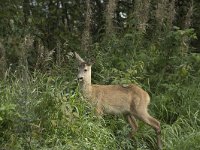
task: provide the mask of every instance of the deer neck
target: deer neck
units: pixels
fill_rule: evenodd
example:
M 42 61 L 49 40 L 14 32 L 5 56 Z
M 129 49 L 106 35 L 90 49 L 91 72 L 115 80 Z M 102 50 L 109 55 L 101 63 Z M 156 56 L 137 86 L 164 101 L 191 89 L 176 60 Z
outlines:
M 92 89 L 91 80 L 86 80 L 88 81 L 84 81 L 84 82 L 80 84 L 81 90 L 82 93 L 84 97 L 89 98 L 90 98 L 92 91 Z

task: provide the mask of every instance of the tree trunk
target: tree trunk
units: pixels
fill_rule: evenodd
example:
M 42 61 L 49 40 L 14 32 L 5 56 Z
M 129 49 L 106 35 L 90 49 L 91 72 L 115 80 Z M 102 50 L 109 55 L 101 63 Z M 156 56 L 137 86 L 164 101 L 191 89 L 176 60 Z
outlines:
M 117 0 L 109 0 L 107 5 L 105 17 L 106 19 L 106 35 L 108 36 L 114 33 L 115 32 L 113 22 L 113 18 L 115 17 L 115 13 L 117 6 Z
M 71 28 L 69 16 L 68 11 L 67 1 L 66 3 L 64 0 L 61 1 L 62 5 L 63 9 L 62 8 L 63 12 L 63 22 L 65 26 L 65 28 L 69 31 L 73 30 Z
M 53 56 L 54 63 L 56 61 L 56 57 L 57 53 L 56 48 L 57 40 L 55 36 L 55 34 L 56 36 L 55 31 L 58 25 L 56 13 L 57 11 L 57 7 L 54 2 L 53 0 L 50 0 L 48 6 L 49 11 L 48 14 L 48 27 L 47 27 L 48 29 L 47 44 L 49 51 L 54 51 Z
M 184 25 L 184 29 L 189 29 L 191 26 L 192 21 L 193 9 L 194 5 L 193 7 L 193 0 L 190 0 L 190 3 L 189 8 L 185 17 Z M 183 37 L 181 46 L 182 54 L 183 55 L 187 54 L 188 53 L 190 40 L 188 37 L 189 36 L 184 36 L 186 37 Z
M 24 18 L 24 22 L 26 26 L 28 23 L 28 18 L 30 14 L 30 1 L 28 0 L 24 0 L 23 3 L 23 8 Z
M 168 5 L 168 10 L 167 15 L 168 13 L 167 18 L 167 24 L 170 30 L 171 28 L 172 30 L 173 24 L 173 23 L 175 19 L 176 12 L 175 7 L 176 0 L 171 0 L 171 3 L 169 0 Z
M 157 6 L 155 14 L 155 17 L 157 24 L 156 26 L 158 34 L 163 28 L 164 28 L 168 30 L 171 30 L 173 26 L 173 24 L 175 17 L 176 13 L 175 6 L 176 0 L 160 0 L 160 1 L 158 0 L 157 2 Z
M 6 69 L 6 56 L 5 49 L 3 45 L 3 42 L 2 41 L 4 40 L 0 39 L 0 78 L 4 78 L 5 77 Z
M 134 9 L 134 15 L 136 22 L 136 28 L 138 31 L 145 32 L 146 30 L 147 23 L 149 18 L 149 14 L 150 0 L 135 0 Z
M 157 2 L 156 15 L 155 13 L 156 20 L 158 24 L 158 28 L 162 27 L 166 16 L 167 16 L 166 11 L 167 13 L 167 4 L 168 0 L 158 0 Z
M 90 0 L 86 0 L 86 6 L 87 10 L 86 11 L 85 24 L 85 28 L 82 35 L 82 41 L 81 46 L 82 50 L 86 52 L 87 51 L 89 50 L 89 47 L 91 43 L 91 37 L 90 33 L 91 25 L 91 12 L 92 14 L 91 9 Z

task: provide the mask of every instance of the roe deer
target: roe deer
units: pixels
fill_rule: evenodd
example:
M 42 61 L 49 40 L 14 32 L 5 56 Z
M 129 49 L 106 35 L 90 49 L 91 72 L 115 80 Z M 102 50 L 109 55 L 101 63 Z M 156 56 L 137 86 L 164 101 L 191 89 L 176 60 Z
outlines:
M 150 102 L 150 98 L 147 92 L 146 92 L 142 89 L 136 85 L 132 84 L 126 87 L 119 85 L 95 85 L 91 83 L 91 65 L 87 63 L 75 52 L 75 56 L 79 63 L 79 67 L 78 78 L 80 85 L 81 90 L 83 95 L 91 104 L 95 106 L 96 110 L 97 113 L 101 115 L 106 114 L 122 114 L 127 117 L 129 123 L 132 129 L 132 133 L 136 132 L 136 131 L 138 127 L 137 123 L 135 119 L 136 118 L 141 120 L 155 129 L 157 136 L 157 144 L 159 149 L 162 149 L 161 138 L 161 131 L 160 122 L 156 120 L 156 119 L 149 115 L 148 110 L 148 106 Z

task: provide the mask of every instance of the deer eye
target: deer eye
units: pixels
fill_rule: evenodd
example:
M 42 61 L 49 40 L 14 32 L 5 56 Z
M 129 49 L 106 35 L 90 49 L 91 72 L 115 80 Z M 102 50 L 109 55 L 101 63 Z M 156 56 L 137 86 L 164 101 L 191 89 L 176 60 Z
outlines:
M 88 71 L 86 70 L 88 69 L 84 69 L 84 72 Z

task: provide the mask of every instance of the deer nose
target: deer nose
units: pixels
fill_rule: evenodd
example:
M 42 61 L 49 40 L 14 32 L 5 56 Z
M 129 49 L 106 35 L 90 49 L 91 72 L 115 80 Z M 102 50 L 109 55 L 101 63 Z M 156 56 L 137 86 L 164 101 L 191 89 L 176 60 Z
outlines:
M 78 77 L 78 80 L 81 81 L 83 80 L 83 77 Z

